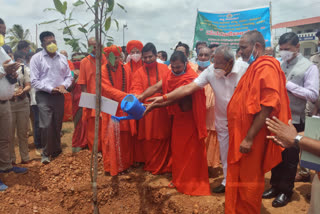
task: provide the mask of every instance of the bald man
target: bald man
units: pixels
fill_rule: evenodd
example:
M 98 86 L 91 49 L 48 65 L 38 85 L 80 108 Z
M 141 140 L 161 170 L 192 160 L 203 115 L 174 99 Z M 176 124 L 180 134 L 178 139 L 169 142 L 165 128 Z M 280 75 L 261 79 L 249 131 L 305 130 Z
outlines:
M 279 117 L 281 121 L 286 122 L 291 118 L 288 95 L 286 89 L 286 78 L 282 70 L 278 61 L 273 57 L 265 56 L 265 40 L 259 31 L 254 30 L 246 33 L 241 37 L 239 43 L 240 53 L 243 60 L 247 62 L 249 66 L 245 74 L 241 78 L 228 105 L 227 111 L 229 138 L 228 164 L 226 190 L 225 207 L 225 214 L 241 213 L 252 214 L 260 213 L 263 192 L 265 183 L 264 178 L 264 174 L 269 171 L 282 160 L 281 154 L 282 148 L 268 141 L 265 137 L 270 134 L 265 124 L 266 118 L 273 116 Z

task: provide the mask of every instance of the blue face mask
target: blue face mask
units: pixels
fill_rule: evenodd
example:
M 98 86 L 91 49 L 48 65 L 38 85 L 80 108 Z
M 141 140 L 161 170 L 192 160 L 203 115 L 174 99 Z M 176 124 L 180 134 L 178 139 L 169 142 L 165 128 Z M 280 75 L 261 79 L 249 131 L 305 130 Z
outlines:
M 201 61 L 197 60 L 197 64 L 201 67 L 204 68 L 208 68 L 206 67 L 210 66 L 210 60 L 206 61 Z
M 171 71 L 175 76 L 180 76 L 184 74 L 185 74 L 186 67 L 186 63 L 183 71 L 184 72 L 182 72 L 178 74 L 174 72 L 173 72 L 172 68 Z
M 253 48 L 252 52 L 247 62 L 250 66 L 256 59 L 257 58 L 253 56 L 254 48 Z
M 91 53 L 90 54 L 94 59 L 95 57 L 95 55 Z

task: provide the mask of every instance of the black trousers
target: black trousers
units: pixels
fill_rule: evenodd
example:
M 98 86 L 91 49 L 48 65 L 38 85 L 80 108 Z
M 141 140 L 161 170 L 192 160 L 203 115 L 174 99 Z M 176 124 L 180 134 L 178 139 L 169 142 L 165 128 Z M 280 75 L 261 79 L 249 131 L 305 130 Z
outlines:
M 39 125 L 41 132 L 41 146 L 43 149 L 43 155 L 48 156 L 55 156 L 59 155 L 62 151 L 61 146 L 61 139 L 60 134 L 62 127 L 63 118 L 64 110 L 64 94 L 54 95 L 41 91 L 36 93 L 36 98 L 37 104 L 39 111 Z
M 276 166 L 276 167 L 271 170 L 272 174 L 270 184 L 281 192 L 287 194 L 291 196 L 293 192 L 295 178 L 297 170 L 297 166 L 299 162 L 299 157 L 300 149 L 297 147 L 286 148 L 282 153 L 282 162 Z M 294 125 L 298 132 L 300 132 L 304 131 L 304 126 L 305 124 L 301 122 L 300 124 L 296 124 Z

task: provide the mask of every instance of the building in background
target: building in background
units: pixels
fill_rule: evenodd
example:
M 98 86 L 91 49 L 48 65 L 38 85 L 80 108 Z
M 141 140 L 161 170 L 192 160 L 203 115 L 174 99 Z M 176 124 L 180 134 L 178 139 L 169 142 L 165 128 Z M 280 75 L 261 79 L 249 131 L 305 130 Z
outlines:
M 273 41 L 274 47 L 276 47 L 278 43 L 278 41 L 281 35 L 286 32 L 292 32 L 297 33 L 300 41 L 300 53 L 304 55 L 307 59 L 308 58 L 312 55 L 317 52 L 318 39 L 315 35 L 319 30 L 320 32 L 320 16 L 317 17 L 309 18 L 286 22 L 276 24 L 272 26 L 273 33 L 275 39 Z

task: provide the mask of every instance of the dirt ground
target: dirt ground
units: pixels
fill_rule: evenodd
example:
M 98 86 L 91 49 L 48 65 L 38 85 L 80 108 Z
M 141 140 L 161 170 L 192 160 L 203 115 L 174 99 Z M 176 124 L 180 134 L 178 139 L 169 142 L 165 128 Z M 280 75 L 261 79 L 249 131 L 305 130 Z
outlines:
M 22 166 L 29 167 L 29 172 L 21 176 L 13 173 L 0 174 L 1 180 L 10 187 L 4 192 L 0 192 L 0 214 L 19 214 L 39 213 L 46 214 L 57 213 L 61 214 L 68 213 L 93 213 L 92 196 L 89 171 L 90 167 L 90 159 L 91 153 L 86 150 L 80 152 L 74 155 L 71 152 L 71 143 L 73 127 L 73 123 L 68 122 L 63 124 L 63 130 L 64 134 L 62 138 L 63 152 L 64 153 L 47 165 L 41 165 L 39 156 L 36 156 L 32 137 L 29 138 L 29 145 L 32 162 Z M 98 184 L 98 196 L 100 213 L 212 213 L 224 213 L 224 194 L 213 194 L 210 196 L 187 196 L 167 187 L 171 178 L 170 174 L 159 175 L 155 176 L 142 170 L 142 168 L 132 168 L 125 174 L 113 177 L 104 175 L 101 157 L 99 161 Z M 309 203 L 306 198 L 306 194 L 310 192 L 311 187 L 311 183 L 296 183 L 292 200 L 288 205 L 282 208 L 273 208 L 271 205 L 273 199 L 263 200 L 261 211 L 262 214 L 274 213 L 277 214 L 303 214 L 308 212 Z M 211 188 L 219 185 L 222 179 L 222 171 L 221 168 L 210 174 L 210 180 Z M 266 176 L 266 188 L 269 188 L 270 172 Z M 21 163 L 18 158 L 17 163 Z

